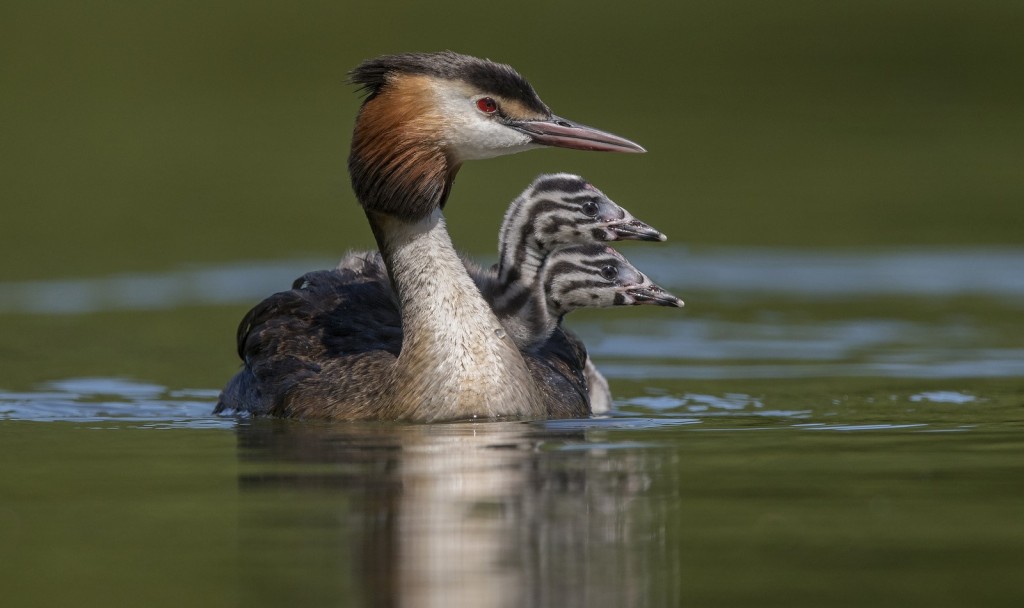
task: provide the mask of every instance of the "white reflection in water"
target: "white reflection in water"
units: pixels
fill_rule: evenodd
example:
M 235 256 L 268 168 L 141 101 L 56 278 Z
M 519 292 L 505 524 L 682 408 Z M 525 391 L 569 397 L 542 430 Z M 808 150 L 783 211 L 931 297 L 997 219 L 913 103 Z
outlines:
M 973 402 L 977 400 L 975 396 L 955 391 L 929 391 L 910 396 L 910 401 L 915 402 L 920 402 L 924 401 L 936 403 L 941 403 L 964 404 Z
M 239 426 L 240 456 L 253 465 L 242 466 L 243 503 L 259 504 L 260 497 L 307 491 L 313 496 L 336 495 L 339 503 L 352 504 L 356 511 L 341 519 L 320 517 L 300 500 L 286 521 L 320 521 L 319 528 L 310 531 L 311 536 L 346 538 L 338 552 L 361 547 L 356 583 L 363 597 L 389 598 L 388 606 L 541 606 L 638 606 L 651 592 L 652 580 L 643 574 L 664 565 L 654 562 L 672 551 L 662 534 L 637 535 L 649 513 L 632 505 L 651 487 L 644 450 L 622 449 L 612 460 L 606 442 L 593 442 L 578 429 L 552 429 L 545 424 L 473 423 L 430 425 L 284 425 L 262 420 Z M 279 550 L 265 534 L 267 520 L 245 516 L 241 521 L 246 571 L 259 572 Z M 319 577 L 331 575 L 329 555 L 304 561 L 301 555 L 290 558 Z M 278 468 L 283 461 L 302 465 L 291 474 L 263 476 L 257 471 L 265 464 Z M 264 585 L 279 586 L 280 581 L 259 576 L 246 588 L 258 598 Z M 347 473 L 332 479 L 317 474 L 326 465 L 344 466 Z M 292 542 L 299 542 L 306 528 L 296 525 Z M 302 603 L 302 589 L 296 589 L 298 603 Z
M 631 403 L 655 409 L 670 409 L 685 408 L 693 412 L 703 412 L 713 409 L 735 411 L 745 410 L 749 408 L 760 408 L 764 405 L 759 401 L 747 395 L 735 393 L 727 393 L 722 396 L 687 393 L 679 397 L 666 395 L 661 395 L 638 397 L 630 400 Z
M 704 394 L 686 393 L 681 396 L 661 395 L 650 395 L 631 398 L 625 401 L 624 405 L 638 407 L 668 413 L 684 412 L 695 417 L 695 422 L 702 418 L 737 416 L 745 417 L 750 416 L 769 418 L 810 418 L 811 410 L 766 409 L 760 400 L 741 393 L 727 393 L 721 396 Z
M 524 584 L 523 569 L 500 567 L 505 557 L 513 553 L 507 544 L 514 532 L 512 513 L 503 513 L 508 496 L 519 493 L 525 482 L 525 472 L 519 464 L 523 456 L 516 453 L 517 433 L 432 433 L 410 438 L 403 448 L 401 475 L 402 492 L 396 506 L 400 547 L 397 553 L 396 576 L 402 597 L 401 605 L 430 606 L 472 605 L 477 606 L 523 605 L 519 597 Z M 490 447 L 512 443 L 513 448 Z

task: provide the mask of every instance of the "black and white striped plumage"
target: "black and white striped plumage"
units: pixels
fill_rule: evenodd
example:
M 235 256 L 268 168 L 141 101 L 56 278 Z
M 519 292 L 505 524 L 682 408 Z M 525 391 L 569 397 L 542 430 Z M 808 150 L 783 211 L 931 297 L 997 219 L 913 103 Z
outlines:
M 500 320 L 520 348 L 534 348 L 543 342 L 545 332 L 538 330 L 536 319 L 544 317 L 544 291 L 536 286 L 538 272 L 548 254 L 558 248 L 575 244 L 592 243 L 630 239 L 634 240 L 663 241 L 666 237 L 654 228 L 638 220 L 580 176 L 564 173 L 539 176 L 509 207 L 499 235 L 499 262 L 494 273 L 475 272 L 474 276 L 494 308 Z M 584 368 L 584 374 L 593 413 L 602 413 L 611 408 L 612 398 L 608 382 L 587 356 Z
M 483 273 L 476 276 L 479 285 L 503 324 L 521 349 L 542 342 L 541 337 L 534 335 L 526 320 L 545 306 L 542 289 L 537 289 L 538 274 L 547 257 L 556 250 L 573 245 L 627 240 L 664 241 L 665 235 L 637 219 L 582 177 L 565 173 L 540 176 L 511 203 L 505 215 L 499 234 L 499 259 L 495 275 Z
M 582 308 L 605 308 L 617 306 L 652 305 L 682 307 L 683 301 L 652 282 L 620 253 L 605 245 L 589 244 L 557 249 L 548 256 L 534 285 L 535 299 L 544 302 L 532 315 L 519 315 L 519 322 L 527 325 L 534 342 L 521 347 L 531 348 L 546 341 L 566 314 Z

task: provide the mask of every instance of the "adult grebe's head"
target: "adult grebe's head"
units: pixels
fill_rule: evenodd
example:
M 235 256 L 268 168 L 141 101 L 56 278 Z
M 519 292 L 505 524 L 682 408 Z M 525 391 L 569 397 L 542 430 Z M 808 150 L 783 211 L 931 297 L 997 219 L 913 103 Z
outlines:
M 368 93 L 356 121 L 349 164 L 350 173 L 357 196 L 366 209 L 411 220 L 422 218 L 445 203 L 452 179 L 463 161 L 489 158 L 545 146 L 597 151 L 644 152 L 642 147 L 626 139 L 555 116 L 541 100 L 527 80 L 509 66 L 452 52 L 389 55 L 368 60 L 351 72 L 351 81 Z

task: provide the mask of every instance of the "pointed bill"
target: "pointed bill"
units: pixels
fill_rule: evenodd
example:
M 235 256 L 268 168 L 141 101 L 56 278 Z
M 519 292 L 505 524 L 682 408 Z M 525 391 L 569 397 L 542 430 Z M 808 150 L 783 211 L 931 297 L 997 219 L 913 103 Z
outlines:
M 530 136 L 534 143 L 548 146 L 582 150 L 611 152 L 642 153 L 646 151 L 642 146 L 622 137 L 594 128 L 570 122 L 557 116 L 544 120 L 534 120 L 510 121 L 507 125 Z
M 632 218 L 629 219 L 610 223 L 605 227 L 614 234 L 618 239 L 627 240 L 654 241 L 665 241 L 667 238 L 664 234 L 644 222 Z
M 661 306 L 684 307 L 684 301 L 655 284 L 648 282 L 646 284 L 636 287 L 626 289 L 625 293 L 632 298 L 634 305 L 656 305 Z

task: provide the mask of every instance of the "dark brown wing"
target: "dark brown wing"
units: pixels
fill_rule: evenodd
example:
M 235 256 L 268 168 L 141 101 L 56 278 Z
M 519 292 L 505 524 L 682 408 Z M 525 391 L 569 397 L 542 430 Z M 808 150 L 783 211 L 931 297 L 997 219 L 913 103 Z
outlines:
M 379 254 L 349 254 L 337 269 L 311 272 L 295 280 L 293 289 L 272 295 L 246 313 L 237 331 L 237 348 L 244 365 L 222 392 L 215 412 L 229 411 L 342 420 L 373 417 L 371 409 L 384 379 L 389 377 L 402 345 L 401 317 L 396 299 Z M 590 415 L 587 385 L 583 372 L 587 355 L 582 341 L 574 334 L 560 327 L 544 346 L 523 356 L 544 396 L 550 418 L 583 417 Z M 352 403 L 367 403 L 356 411 Z
M 568 329 L 559 327 L 545 344 L 533 352 L 523 354 L 534 378 L 544 395 L 549 418 L 575 418 L 588 417 L 591 413 L 587 383 L 583 372 L 587 358 L 586 349 L 581 339 Z
M 293 283 L 293 289 L 271 295 L 246 314 L 237 330 L 237 348 L 244 365 L 223 391 L 215 412 L 231 410 L 260 414 L 323 416 L 344 401 L 350 392 L 364 392 L 378 383 L 368 382 L 365 374 L 380 373 L 379 367 L 392 365 L 401 348 L 401 320 L 388 283 L 373 275 L 353 272 L 345 268 L 307 273 Z

